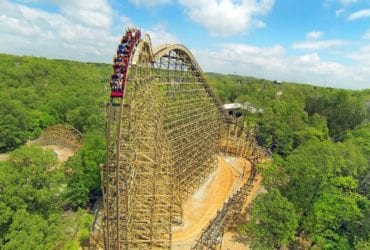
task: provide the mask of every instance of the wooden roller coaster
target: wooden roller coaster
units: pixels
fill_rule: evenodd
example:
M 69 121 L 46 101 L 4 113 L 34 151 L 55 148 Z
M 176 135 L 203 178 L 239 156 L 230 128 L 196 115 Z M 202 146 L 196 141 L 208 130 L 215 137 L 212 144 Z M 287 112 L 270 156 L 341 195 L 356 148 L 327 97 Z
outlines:
M 57 145 L 65 147 L 70 148 L 76 151 L 82 146 L 83 142 L 83 136 L 78 130 L 71 126 L 58 124 L 60 125 L 57 125 L 51 126 L 43 130 L 40 136 L 35 142 L 36 144 L 43 145 Z
M 102 168 L 103 218 L 104 249 L 171 249 L 172 235 L 172 224 L 181 223 L 183 214 L 182 206 L 186 198 L 202 184 L 217 165 L 217 155 L 221 152 L 251 160 L 253 164 L 250 181 L 244 185 L 250 185 L 255 175 L 254 165 L 261 157 L 262 152 L 258 147 L 251 132 L 226 114 L 220 102 L 211 89 L 202 70 L 189 50 L 184 45 L 164 45 L 153 50 L 149 36 L 141 37 L 141 33 L 136 29 L 128 29 L 121 41 L 113 66 L 114 72 L 111 79 L 112 92 L 110 101 L 107 105 L 106 130 L 107 153 L 106 162 Z M 247 194 L 246 186 L 234 195 L 205 230 L 194 245 L 194 249 L 213 248 L 217 245 L 232 215 L 228 211 L 237 211 L 236 207 Z

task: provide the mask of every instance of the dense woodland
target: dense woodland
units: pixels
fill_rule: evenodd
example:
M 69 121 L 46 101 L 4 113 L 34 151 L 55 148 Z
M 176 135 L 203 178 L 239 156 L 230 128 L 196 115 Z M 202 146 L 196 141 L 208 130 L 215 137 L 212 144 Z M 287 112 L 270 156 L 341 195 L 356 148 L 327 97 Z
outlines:
M 324 249 L 370 249 L 370 124 L 370 90 L 357 91 L 343 90 L 290 83 L 278 83 L 254 78 L 209 73 L 208 77 L 213 88 L 223 102 L 240 102 L 249 107 L 244 118 L 247 125 L 256 129 L 257 142 L 272 152 L 272 160 L 258 166 L 267 192 L 258 196 L 252 204 L 250 221 L 240 228 L 240 232 L 250 243 L 253 249 L 273 249 L 282 247 Z M 0 54 L 0 152 L 10 152 L 9 160 L 0 162 L 0 249 L 77 249 L 87 238 L 93 215 L 86 212 L 91 199 L 100 192 L 99 164 L 104 161 L 104 104 L 107 99 L 110 65 L 85 63 L 29 57 L 20 57 Z M 71 124 L 84 134 L 84 146 L 64 164 L 59 163 L 52 152 L 36 146 L 23 146 L 27 140 L 35 139 L 44 128 L 55 124 Z
M 93 216 L 86 212 L 90 199 L 100 192 L 100 175 L 99 164 L 104 162 L 105 153 L 104 136 L 104 104 L 108 95 L 107 84 L 111 67 L 104 64 L 91 64 L 31 57 L 19 57 L 8 55 L 0 55 L 0 151 L 5 152 L 10 151 L 10 160 L 0 162 L 0 249 L 77 249 L 87 239 Z M 84 134 L 84 145 L 76 154 L 63 164 L 58 163 L 54 152 L 34 146 L 22 146 L 26 141 L 35 139 L 44 128 L 56 124 L 71 124 Z
M 209 74 L 210 82 L 223 102 L 238 102 L 246 105 L 245 118 L 246 123 L 255 128 L 258 142 L 272 152 L 272 160 L 258 166 L 263 178 L 263 184 L 267 192 L 258 196 L 251 207 L 251 217 L 248 223 L 242 226 L 241 232 L 250 243 L 253 249 L 271 249 L 285 247 L 296 249 L 370 249 L 370 122 L 370 90 L 354 91 L 275 82 L 245 77 Z

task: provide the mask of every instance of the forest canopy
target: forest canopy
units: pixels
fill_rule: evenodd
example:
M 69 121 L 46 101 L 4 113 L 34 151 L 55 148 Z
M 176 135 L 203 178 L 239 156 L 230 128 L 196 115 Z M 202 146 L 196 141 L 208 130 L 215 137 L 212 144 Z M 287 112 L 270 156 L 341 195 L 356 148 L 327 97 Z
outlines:
M 252 206 L 250 221 L 241 227 L 241 232 L 251 243 L 251 248 L 309 247 L 323 249 L 363 249 L 370 245 L 370 124 L 370 89 L 359 91 L 328 88 L 292 83 L 280 83 L 249 77 L 208 73 L 207 77 L 214 91 L 223 103 L 238 102 L 249 108 L 243 110 L 245 124 L 255 129 L 258 142 L 272 153 L 272 161 L 258 166 L 267 192 L 256 199 Z M 0 152 L 11 152 L 8 160 L 0 162 L 0 249 L 78 249 L 80 243 L 86 239 L 93 216 L 85 212 L 90 202 L 100 192 L 99 164 L 104 163 L 105 153 L 104 130 L 104 109 L 108 94 L 108 82 L 111 69 L 110 65 L 16 56 L 0 54 Z M 36 139 L 43 129 L 54 124 L 70 124 L 84 134 L 84 146 L 65 163 L 59 163 L 52 152 L 36 146 L 23 146 L 26 141 Z M 276 213 L 268 213 L 273 208 Z
M 238 102 L 246 105 L 245 122 L 256 129 L 257 138 L 260 144 L 272 152 L 272 161 L 260 165 L 259 170 L 263 177 L 263 184 L 268 192 L 257 197 L 251 208 L 251 219 L 241 228 L 241 232 L 248 240 L 252 249 L 278 249 L 282 247 L 297 249 L 368 249 L 370 242 L 370 124 L 370 90 L 357 91 L 319 87 L 289 83 L 279 83 L 246 77 L 209 74 L 210 82 L 223 102 Z

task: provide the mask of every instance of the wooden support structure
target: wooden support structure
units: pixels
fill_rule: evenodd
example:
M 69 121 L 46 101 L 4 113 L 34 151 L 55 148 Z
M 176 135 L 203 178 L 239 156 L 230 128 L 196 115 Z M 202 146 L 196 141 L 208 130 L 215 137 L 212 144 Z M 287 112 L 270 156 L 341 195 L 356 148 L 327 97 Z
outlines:
M 251 133 L 244 130 L 227 116 L 220 102 L 211 89 L 201 69 L 189 50 L 182 45 L 170 45 L 162 46 L 153 51 L 149 36 L 144 37 L 137 42 L 128 69 L 124 98 L 112 98 L 106 108 L 106 162 L 101 170 L 102 179 L 104 222 L 103 230 L 105 249 L 171 249 L 172 234 L 171 230 L 172 224 L 182 222 L 182 206 L 186 198 L 202 184 L 217 165 L 217 154 L 222 151 L 248 159 L 258 151 L 252 149 L 257 146 Z
M 59 124 L 60 125 L 54 125 L 47 128 L 43 130 L 40 136 L 36 141 L 35 143 L 41 145 L 57 145 L 67 147 L 72 149 L 76 151 L 83 145 L 83 135 L 75 128 L 71 126 Z

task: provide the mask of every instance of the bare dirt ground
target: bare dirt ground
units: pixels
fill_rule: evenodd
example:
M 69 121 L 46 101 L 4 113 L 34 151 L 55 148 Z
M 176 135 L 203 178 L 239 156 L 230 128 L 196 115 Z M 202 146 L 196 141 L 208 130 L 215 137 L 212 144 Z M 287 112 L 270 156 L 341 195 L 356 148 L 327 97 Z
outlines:
M 9 155 L 8 153 L 3 153 L 1 154 L 0 155 L 0 161 L 4 161 L 8 159 Z
M 230 197 L 232 193 L 237 191 L 242 184 L 246 181 L 249 175 L 250 167 L 249 162 L 232 157 L 218 156 L 219 163 L 217 168 L 209 177 L 206 183 L 201 186 L 198 191 L 188 198 L 184 205 L 184 223 L 180 226 L 174 226 L 172 229 L 172 249 L 179 250 L 186 249 L 190 249 L 193 245 L 196 239 L 201 233 L 203 228 L 206 227 L 210 220 L 216 216 L 217 212 L 223 205 L 226 200 Z M 244 172 L 244 176 L 242 179 L 241 177 Z
M 41 147 L 52 150 L 56 153 L 57 157 L 60 162 L 64 162 L 68 160 L 68 158 L 74 155 L 75 154 L 74 150 L 73 150 L 69 148 L 56 145 L 49 145 Z M 9 153 L 2 153 L 4 154 L 0 154 L 0 161 L 4 161 L 8 159 L 9 157 Z M 32 144 L 32 143 L 33 142 L 29 143 Z
M 69 157 L 73 156 L 75 152 L 71 149 L 69 148 L 56 145 L 46 145 L 48 146 L 43 146 L 41 147 L 46 148 L 54 151 L 57 155 L 58 160 L 62 162 L 63 162 L 67 161 Z

